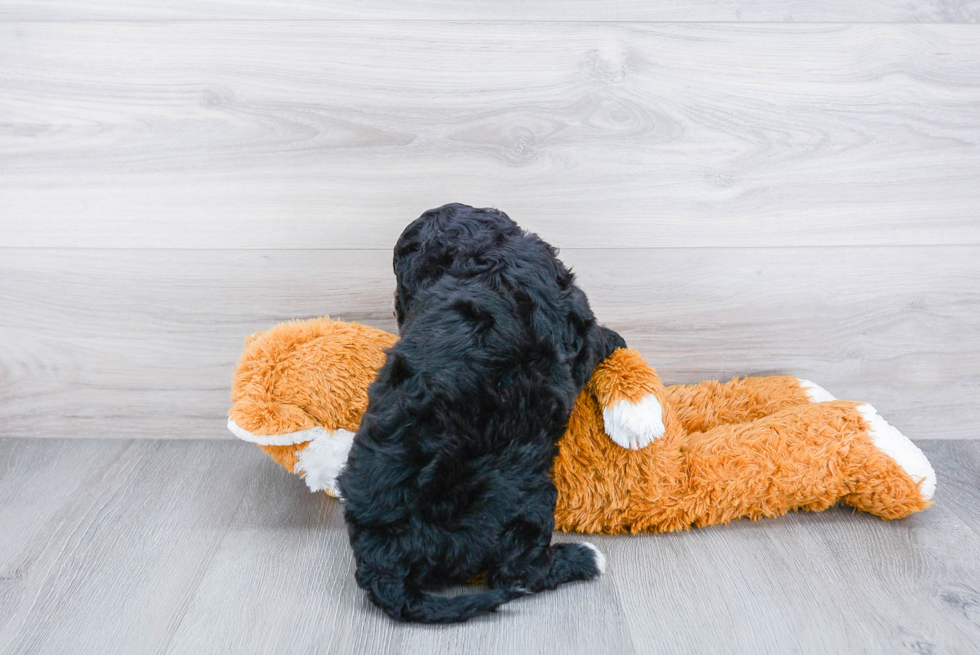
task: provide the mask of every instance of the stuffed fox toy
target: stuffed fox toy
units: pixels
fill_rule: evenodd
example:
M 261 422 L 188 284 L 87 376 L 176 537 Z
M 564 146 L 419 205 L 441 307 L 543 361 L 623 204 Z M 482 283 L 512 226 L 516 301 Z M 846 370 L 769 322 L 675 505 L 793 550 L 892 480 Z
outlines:
M 556 526 L 559 530 L 592 533 L 670 531 L 725 523 L 740 518 L 774 517 L 792 510 L 822 511 L 840 501 L 888 520 L 901 518 L 928 507 L 935 490 L 936 475 L 922 451 L 865 403 L 838 401 L 817 385 L 794 377 L 759 377 L 665 387 L 653 369 L 632 349 L 619 349 L 598 366 L 577 400 L 551 473 L 557 489 Z M 373 328 L 326 318 L 286 323 L 249 337 L 234 377 L 228 427 L 239 438 L 255 443 L 283 467 L 304 477 L 311 490 L 337 495 L 336 482 L 367 404 L 367 391 L 396 336 Z

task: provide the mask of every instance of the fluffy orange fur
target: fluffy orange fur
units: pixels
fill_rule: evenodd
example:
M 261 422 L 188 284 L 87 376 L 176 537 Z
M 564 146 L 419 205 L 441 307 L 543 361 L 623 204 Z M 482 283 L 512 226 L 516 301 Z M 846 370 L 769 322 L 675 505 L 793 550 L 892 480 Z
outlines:
M 271 435 L 306 429 L 316 426 L 356 431 L 367 405 L 367 389 L 385 359 L 384 349 L 393 345 L 397 339 L 396 335 L 358 324 L 325 319 L 282 323 L 267 331 L 249 337 L 233 381 L 232 392 L 233 405 L 229 415 L 240 426 L 257 434 Z
M 596 533 L 667 531 L 725 523 L 735 519 L 780 515 L 794 509 L 820 511 L 840 501 L 887 519 L 900 518 L 929 506 L 915 481 L 897 464 L 875 446 L 855 402 L 812 403 L 795 377 L 750 378 L 665 387 L 650 366 L 633 350 L 621 348 L 599 366 L 579 396 L 552 471 L 558 494 L 555 523 L 560 530 Z M 235 375 L 230 416 L 241 427 L 257 435 L 282 435 L 316 426 L 356 431 L 367 402 L 367 389 L 397 336 L 358 324 L 316 319 L 283 324 L 250 338 Z M 663 406 L 664 436 L 636 451 L 617 446 L 604 432 L 603 409 L 621 401 L 635 402 L 652 393 Z M 305 443 L 261 448 L 291 472 Z
M 811 403 L 795 377 L 750 378 L 665 387 L 635 351 L 619 350 L 597 369 L 589 387 L 579 396 L 552 472 L 559 493 L 555 517 L 560 530 L 609 533 L 677 530 L 726 523 L 734 519 L 772 517 L 796 509 L 820 511 L 840 501 L 887 519 L 900 518 L 928 507 L 912 477 L 876 447 L 854 402 Z M 601 408 L 620 386 L 626 391 L 621 396 L 631 399 L 653 392 L 664 407 L 665 435 L 641 450 L 623 449 L 604 434 Z

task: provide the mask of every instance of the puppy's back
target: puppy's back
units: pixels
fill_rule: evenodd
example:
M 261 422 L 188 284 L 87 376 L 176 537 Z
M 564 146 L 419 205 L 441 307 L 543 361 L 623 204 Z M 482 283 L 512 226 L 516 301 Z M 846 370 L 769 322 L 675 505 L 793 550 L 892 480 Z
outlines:
M 583 377 L 577 371 L 588 333 L 596 327 L 587 303 L 549 245 L 519 229 L 505 214 L 456 206 L 418 219 L 401 237 L 394 257 L 398 284 L 396 308 L 401 334 L 369 392 L 369 403 L 340 482 L 359 584 L 393 617 L 418 621 L 458 621 L 488 610 L 512 596 L 493 592 L 447 599 L 429 596 L 420 590 L 428 586 L 461 582 L 485 572 L 489 584 L 515 594 L 525 587 L 535 592 L 571 580 L 597 576 L 600 561 L 593 551 L 576 545 L 550 546 L 556 494 L 548 472 Z
M 514 475 L 532 475 L 549 470 L 555 445 L 570 409 L 575 390 L 569 376 L 555 373 L 563 371 L 561 350 L 542 338 L 526 322 L 520 302 L 473 281 L 445 278 L 425 292 L 424 301 L 403 326 L 401 338 L 391 349 L 375 383 L 369 388 L 369 404 L 348 462 L 348 478 L 364 478 L 365 492 L 361 497 L 353 487 L 344 494 L 350 508 L 369 513 L 382 489 L 396 483 L 402 488 L 397 498 L 419 515 L 428 516 L 434 506 L 455 505 L 455 514 L 465 514 L 477 488 L 490 484 L 489 478 L 509 469 Z M 360 471 L 370 461 L 384 469 L 370 473 Z

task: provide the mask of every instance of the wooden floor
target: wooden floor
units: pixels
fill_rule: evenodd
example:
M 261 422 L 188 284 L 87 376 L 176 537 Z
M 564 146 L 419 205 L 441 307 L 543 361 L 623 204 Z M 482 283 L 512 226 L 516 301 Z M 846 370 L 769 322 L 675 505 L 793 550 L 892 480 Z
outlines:
M 256 447 L 240 442 L 214 441 L 0 439 L 0 650 L 1 654 L 40 653 L 502 653 L 976 653 L 980 645 L 980 441 L 923 441 L 940 479 L 936 504 L 926 512 L 892 523 L 841 508 L 674 534 L 592 538 L 609 558 L 609 572 L 597 582 L 578 584 L 508 604 L 496 614 L 454 628 L 397 625 L 374 608 L 356 586 L 339 503 L 321 494 L 312 495 L 298 477 L 283 472 Z

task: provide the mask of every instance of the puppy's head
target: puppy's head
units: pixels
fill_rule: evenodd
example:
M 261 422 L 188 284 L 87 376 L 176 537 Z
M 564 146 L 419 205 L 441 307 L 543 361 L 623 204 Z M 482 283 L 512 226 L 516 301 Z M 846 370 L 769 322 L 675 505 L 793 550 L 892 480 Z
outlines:
M 451 203 L 425 212 L 405 229 L 399 238 L 394 249 L 393 265 L 397 284 L 394 302 L 394 311 L 399 327 L 410 313 L 413 301 L 422 291 L 447 274 L 468 277 L 490 270 L 497 264 L 500 256 L 499 248 L 509 236 L 519 236 L 523 232 L 506 214 L 495 209 L 480 209 L 457 203 Z

